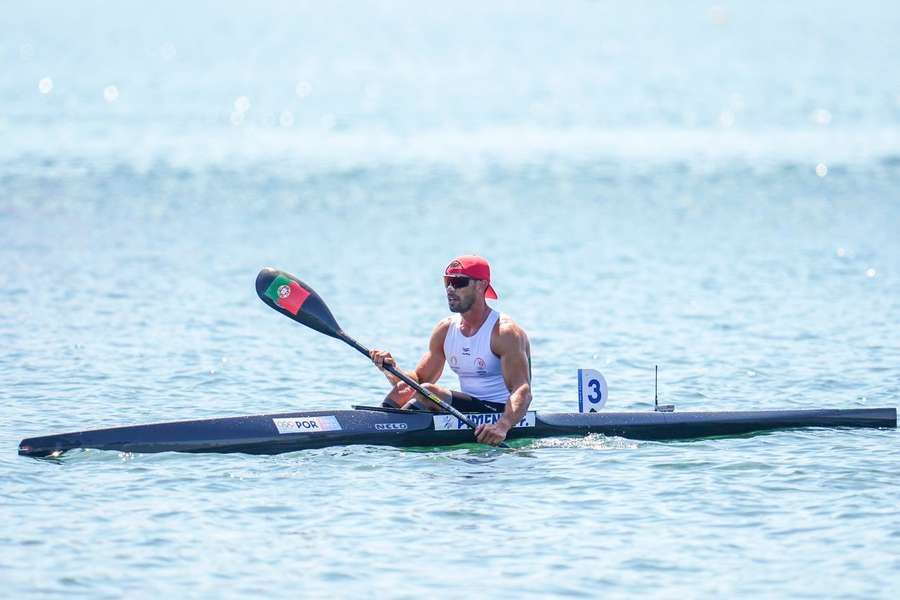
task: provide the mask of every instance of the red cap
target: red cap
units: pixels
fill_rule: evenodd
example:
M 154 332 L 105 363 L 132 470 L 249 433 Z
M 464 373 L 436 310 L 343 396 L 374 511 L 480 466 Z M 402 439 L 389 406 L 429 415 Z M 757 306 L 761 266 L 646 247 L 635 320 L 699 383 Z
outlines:
M 497 294 L 490 284 L 490 266 L 487 260 L 483 257 L 472 255 L 466 255 L 455 258 L 446 268 L 444 276 L 457 275 L 463 275 L 474 279 L 487 281 L 488 285 L 485 291 L 485 297 L 491 299 L 498 299 Z

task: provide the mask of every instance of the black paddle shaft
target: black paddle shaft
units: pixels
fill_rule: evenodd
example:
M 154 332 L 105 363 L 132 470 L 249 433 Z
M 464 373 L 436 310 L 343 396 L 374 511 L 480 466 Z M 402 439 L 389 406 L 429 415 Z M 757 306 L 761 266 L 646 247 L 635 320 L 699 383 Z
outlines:
M 383 363 L 383 368 L 390 373 L 397 377 L 421 395 L 431 400 L 468 425 L 470 428 L 474 429 L 478 426 L 467 417 L 449 404 L 442 400 L 434 394 L 427 391 L 417 382 L 398 369 L 394 365 L 387 363 Z M 371 354 L 369 350 L 354 339 L 346 334 L 341 330 L 338 337 L 349 345 L 371 359 Z

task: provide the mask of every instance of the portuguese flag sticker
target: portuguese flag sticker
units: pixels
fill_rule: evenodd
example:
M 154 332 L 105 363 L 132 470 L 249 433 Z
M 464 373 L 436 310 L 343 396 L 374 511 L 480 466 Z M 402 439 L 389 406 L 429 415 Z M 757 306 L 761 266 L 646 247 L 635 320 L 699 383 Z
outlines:
M 307 298 L 309 297 L 310 293 L 295 281 L 281 275 L 278 275 L 272 282 L 266 290 L 265 295 L 271 299 L 276 305 L 287 310 L 292 314 L 296 315 Z

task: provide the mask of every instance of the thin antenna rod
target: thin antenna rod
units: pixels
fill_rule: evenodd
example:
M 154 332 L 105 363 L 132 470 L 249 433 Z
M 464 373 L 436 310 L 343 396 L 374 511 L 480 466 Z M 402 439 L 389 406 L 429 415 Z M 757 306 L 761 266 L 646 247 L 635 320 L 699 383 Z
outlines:
M 658 365 L 655 365 L 655 385 L 654 402 L 655 410 L 658 410 Z
M 658 365 L 655 365 L 654 390 L 654 411 L 663 413 L 674 412 L 675 408 L 675 404 L 670 404 L 658 405 Z

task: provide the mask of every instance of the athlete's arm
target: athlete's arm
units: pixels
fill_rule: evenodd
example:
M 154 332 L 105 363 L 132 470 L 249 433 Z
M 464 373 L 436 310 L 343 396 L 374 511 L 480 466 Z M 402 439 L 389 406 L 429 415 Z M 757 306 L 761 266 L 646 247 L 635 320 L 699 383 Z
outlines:
M 507 388 L 510 393 L 503 415 L 495 424 L 482 424 L 476 430 L 476 437 L 479 442 L 495 445 L 503 441 L 509 430 L 525 416 L 532 399 L 530 383 L 530 345 L 526 334 L 517 324 L 507 319 L 502 319 L 499 325 L 499 332 L 491 346 L 493 351 L 500 357 L 501 369 Z
M 428 348 L 413 371 L 403 373 L 418 383 L 434 383 L 439 379 L 443 371 L 445 360 L 443 347 L 451 319 L 447 318 L 438 323 L 432 332 Z M 413 390 L 394 375 L 383 369 L 384 362 L 397 366 L 389 351 L 372 350 L 371 355 L 372 360 L 383 372 L 394 388 L 390 393 L 390 397 L 400 404 L 413 395 Z
M 420 383 L 434 383 L 439 379 L 442 374 L 445 362 L 444 345 L 451 320 L 449 317 L 439 322 L 432 331 L 428 349 L 420 360 L 415 370 L 415 379 Z

